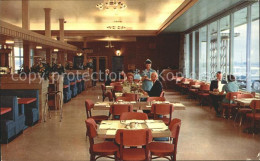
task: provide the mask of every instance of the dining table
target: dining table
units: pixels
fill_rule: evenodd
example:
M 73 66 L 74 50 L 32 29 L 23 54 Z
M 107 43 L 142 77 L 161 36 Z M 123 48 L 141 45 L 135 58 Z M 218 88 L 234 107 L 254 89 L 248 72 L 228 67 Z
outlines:
M 11 107 L 10 107 L 0 107 L 0 115 L 3 115 L 13 110 L 12 109 Z
M 133 106 L 133 110 L 151 110 L 152 103 L 153 104 L 160 104 L 164 103 L 171 104 L 174 106 L 174 110 L 185 110 L 186 108 L 182 103 L 178 102 L 161 101 L 146 102 L 142 102 L 130 101 L 131 102 L 124 101 L 121 101 L 117 102 L 96 102 L 94 105 L 93 110 L 109 110 L 111 105 L 114 104 L 132 104 Z
M 234 103 L 235 102 L 241 106 L 245 107 L 249 107 L 251 102 L 253 101 L 251 100 L 260 100 L 260 98 L 242 98 L 238 99 L 234 99 Z
M 97 131 L 97 136 L 100 138 L 107 138 L 105 139 L 111 138 L 109 139 L 115 138 L 116 133 L 118 129 L 136 130 L 137 129 L 151 129 L 152 135 L 153 138 L 168 137 L 172 136 L 171 135 L 171 132 L 166 124 L 161 120 L 105 120 L 100 123 L 100 124 Z

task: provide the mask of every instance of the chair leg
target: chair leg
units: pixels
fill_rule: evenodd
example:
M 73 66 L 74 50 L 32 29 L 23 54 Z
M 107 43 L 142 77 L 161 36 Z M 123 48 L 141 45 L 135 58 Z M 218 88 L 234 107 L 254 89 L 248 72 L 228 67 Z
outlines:
M 94 154 L 91 154 L 90 159 L 90 161 L 96 161 L 95 156 Z

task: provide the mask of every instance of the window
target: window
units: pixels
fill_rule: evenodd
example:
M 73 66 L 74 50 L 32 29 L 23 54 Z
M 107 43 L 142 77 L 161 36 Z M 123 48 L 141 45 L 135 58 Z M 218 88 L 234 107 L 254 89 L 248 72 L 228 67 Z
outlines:
M 15 47 L 14 48 L 14 59 L 15 67 L 15 71 L 17 71 L 21 69 L 23 65 L 23 48 Z
M 32 49 L 30 49 L 30 65 L 32 68 L 34 61 L 34 50 Z
M 260 68 L 259 57 L 259 2 L 252 5 L 251 13 L 252 17 L 251 36 L 251 43 L 250 58 L 251 70 L 250 68 L 251 76 L 251 82 L 248 83 L 250 83 L 251 91 L 258 92 L 259 94 L 260 90 L 260 85 L 259 80 L 260 76 L 259 72 Z
M 231 74 L 235 76 L 240 89 L 260 93 L 260 79 L 259 34 L 259 1 L 252 4 L 252 3 L 239 10 L 237 8 L 231 9 L 229 13 L 225 13 L 212 21 L 210 20 L 205 26 L 199 26 L 199 36 L 197 27 L 192 31 L 185 35 L 185 65 L 186 71 L 188 71 L 190 75 L 186 77 L 195 78 L 194 73 L 199 74 L 199 80 L 208 81 L 211 79 L 215 79 L 216 72 L 220 70 L 224 76 Z
M 199 61 L 199 80 L 201 80 L 206 81 L 207 79 L 207 73 L 206 69 L 207 65 L 207 27 L 202 27 L 199 31 L 200 48 Z
M 229 52 L 230 30 L 230 17 L 229 15 L 220 19 L 220 39 L 221 37 L 220 44 L 220 71 L 221 71 L 223 76 L 226 77 L 229 73 Z
M 217 71 L 217 60 L 218 56 L 217 47 L 218 43 L 217 45 L 217 22 L 214 22 L 209 25 L 209 30 L 210 36 L 209 34 L 210 42 L 210 46 L 209 61 L 210 61 L 209 64 L 209 73 L 210 79 L 215 79 L 215 75 L 217 74 L 215 74 Z
M 183 73 L 184 71 L 184 76 L 189 77 L 189 72 L 190 74 L 189 67 L 189 59 L 190 61 L 189 52 L 189 34 L 187 34 L 185 35 L 184 46 L 184 56 L 185 54 L 184 61 L 185 61 L 184 64 L 184 69 Z
M 247 34 L 247 8 L 244 8 L 234 13 L 234 44 L 233 69 L 233 73 L 236 77 L 237 82 L 238 82 L 240 90 L 241 89 L 246 89 L 246 54 Z

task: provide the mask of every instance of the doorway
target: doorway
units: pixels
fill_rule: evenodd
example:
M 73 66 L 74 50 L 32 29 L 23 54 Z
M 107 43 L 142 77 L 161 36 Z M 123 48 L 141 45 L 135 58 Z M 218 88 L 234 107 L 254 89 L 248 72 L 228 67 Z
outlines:
M 117 73 L 117 78 L 119 78 L 119 74 L 124 68 L 124 57 L 122 56 L 113 56 L 112 59 L 112 72 Z
M 92 59 L 93 61 L 93 72 L 97 73 L 98 74 L 93 74 L 93 77 L 99 80 L 100 81 L 104 81 L 105 76 L 104 73 L 106 68 L 107 70 L 107 57 L 105 56 L 91 56 L 89 57 L 88 58 L 88 59 Z

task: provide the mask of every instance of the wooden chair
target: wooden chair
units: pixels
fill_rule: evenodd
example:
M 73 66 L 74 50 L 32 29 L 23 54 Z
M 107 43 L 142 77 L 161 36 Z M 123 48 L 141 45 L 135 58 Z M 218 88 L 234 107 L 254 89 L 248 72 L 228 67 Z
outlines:
M 148 97 L 147 100 L 147 102 L 158 101 L 166 101 L 165 97 Z
M 151 112 L 153 115 L 153 119 L 157 120 L 161 120 L 167 125 L 169 125 L 172 119 L 172 114 L 174 110 L 174 108 L 172 104 L 169 104 L 163 103 L 161 104 L 152 104 Z M 164 116 L 162 118 L 157 116 L 159 116 L 162 115 Z M 165 116 L 168 116 L 169 114 L 169 118 Z
M 93 161 L 94 161 L 101 157 L 111 158 L 112 159 L 116 159 L 116 155 L 118 150 L 118 146 L 111 142 L 94 143 L 94 139 L 97 135 L 97 125 L 93 118 L 89 118 L 85 120 L 86 125 L 87 129 L 86 135 L 89 137 L 90 147 L 89 146 L 90 160 Z M 114 157 L 110 157 L 109 155 L 114 155 Z M 99 157 L 96 157 L 97 156 Z
M 200 88 L 198 92 L 198 97 L 201 105 L 205 104 L 203 103 L 208 103 L 209 105 L 208 101 L 209 103 L 209 98 L 210 84 L 202 84 L 201 83 Z
M 137 101 L 139 99 L 139 95 L 134 93 L 124 93 L 123 96 L 125 97 L 129 97 L 133 99 L 133 101 Z
M 246 115 L 248 113 L 252 112 L 252 109 L 251 108 L 238 106 L 238 109 L 235 117 L 234 122 L 236 125 L 236 121 L 239 116 L 240 116 L 240 121 L 239 125 L 241 126 L 243 121 L 243 119 Z M 237 99 L 248 98 L 254 98 L 253 94 L 249 93 L 244 94 L 246 93 L 242 94 L 238 94 L 237 96 Z
M 111 115 L 112 113 L 112 118 L 115 119 L 119 119 L 121 114 L 124 112 L 133 112 L 133 106 L 130 104 L 113 104 L 112 106 L 111 104 L 110 111 Z
M 108 97 L 109 101 L 113 101 L 113 95 L 111 91 L 106 91 L 106 88 L 104 84 L 101 84 L 102 93 L 103 101 L 104 103 L 105 98 Z
M 165 93 L 163 90 L 160 95 L 160 97 L 164 97 Z
M 94 102 L 93 104 L 92 100 L 86 99 L 85 101 L 85 105 L 87 118 L 91 118 L 95 120 L 95 121 L 99 123 L 100 122 L 103 120 L 108 120 L 109 117 L 105 115 L 102 115 L 92 116 L 91 110 L 94 106 Z
M 148 117 L 146 113 L 131 112 L 123 112 L 120 117 L 120 120 L 134 120 L 132 119 L 137 120 L 148 120 Z
M 179 119 L 173 119 L 170 124 L 169 127 L 169 128 L 171 132 L 170 142 L 172 143 L 155 142 L 151 142 L 148 146 L 149 151 L 150 150 L 152 156 L 157 156 L 152 158 L 152 159 L 161 158 L 165 158 L 172 161 L 176 161 L 177 149 L 178 140 L 181 124 L 181 120 Z
M 252 108 L 252 113 L 250 113 L 246 114 L 246 117 L 252 120 L 252 126 L 253 130 L 252 128 L 253 132 L 252 130 L 253 133 L 257 133 L 256 130 L 256 125 L 255 121 L 260 121 L 260 100 L 252 100 L 252 102 L 250 104 L 250 108 Z
M 116 102 L 118 102 L 120 100 L 128 102 L 133 101 L 135 101 L 135 99 L 131 97 L 124 97 L 120 96 L 122 97 L 118 97 L 116 98 Z
M 228 119 L 230 116 L 231 111 L 238 106 L 236 105 L 238 104 L 233 103 L 234 97 L 237 97 L 238 94 L 240 94 L 240 92 L 230 92 L 226 94 L 226 99 L 230 102 L 226 103 L 222 103 L 223 111 L 223 117 L 226 112 L 226 118 Z
M 139 160 L 146 161 L 150 160 L 150 153 L 147 147 L 150 142 L 152 141 L 152 137 L 151 130 L 149 129 L 128 130 L 126 130 L 118 129 L 117 131 L 115 139 L 116 143 L 118 143 L 120 147 L 119 149 L 119 153 L 117 153 L 117 156 L 120 161 L 129 160 L 127 161 Z M 137 146 L 142 146 L 142 148 L 137 148 Z M 130 148 L 125 148 L 125 146 L 132 147 Z

